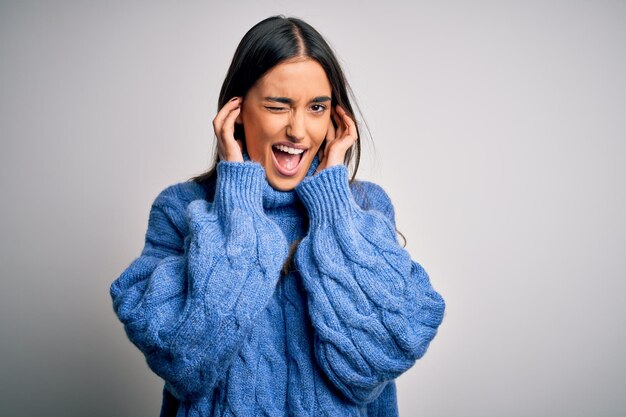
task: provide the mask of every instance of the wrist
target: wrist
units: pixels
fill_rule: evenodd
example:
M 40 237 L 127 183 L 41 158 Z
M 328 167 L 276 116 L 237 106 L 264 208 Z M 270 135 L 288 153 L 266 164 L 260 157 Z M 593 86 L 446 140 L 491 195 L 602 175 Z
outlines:
M 307 177 L 296 187 L 296 191 L 309 213 L 312 223 L 323 222 L 329 222 L 335 219 L 343 217 L 349 212 L 359 209 L 350 189 L 348 178 L 347 168 L 343 163 L 338 165 L 328 166 L 313 176 Z
M 246 162 L 240 161 L 220 161 L 217 166 L 217 179 L 214 203 L 217 210 L 223 213 L 229 213 L 236 209 L 241 209 L 255 211 L 262 211 L 262 193 L 265 177 L 265 172 L 262 166 L 255 162 L 250 161 Z

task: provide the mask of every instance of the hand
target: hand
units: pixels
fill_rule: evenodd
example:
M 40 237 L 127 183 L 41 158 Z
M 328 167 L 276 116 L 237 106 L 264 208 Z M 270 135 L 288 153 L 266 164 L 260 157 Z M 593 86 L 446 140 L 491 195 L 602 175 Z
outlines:
M 241 110 L 241 106 L 243 101 L 241 97 L 234 97 L 224 105 L 217 114 L 213 121 L 213 126 L 215 134 L 217 138 L 217 147 L 220 160 L 236 162 L 243 162 L 243 144 L 241 139 L 235 139 L 234 136 L 235 121 Z
M 326 137 L 326 144 L 324 148 L 320 150 L 319 158 L 320 163 L 315 173 L 317 173 L 331 166 L 343 164 L 346 152 L 358 139 L 356 127 L 354 120 L 349 116 L 341 106 L 337 105 L 332 111 L 331 116 L 335 121 L 337 125 L 336 130 L 331 120 Z

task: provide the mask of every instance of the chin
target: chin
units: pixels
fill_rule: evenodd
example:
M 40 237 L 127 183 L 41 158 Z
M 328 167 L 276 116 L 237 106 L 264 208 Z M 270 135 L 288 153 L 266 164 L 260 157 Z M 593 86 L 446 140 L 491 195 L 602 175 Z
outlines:
M 303 178 L 297 177 L 299 178 L 281 178 L 275 175 L 268 175 L 267 179 L 270 185 L 275 189 L 281 191 L 291 191 L 301 182 Z

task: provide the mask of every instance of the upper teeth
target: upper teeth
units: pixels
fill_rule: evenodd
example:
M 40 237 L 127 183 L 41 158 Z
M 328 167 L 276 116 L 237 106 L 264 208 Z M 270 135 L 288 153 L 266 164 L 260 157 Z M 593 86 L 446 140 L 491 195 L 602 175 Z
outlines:
M 299 149 L 293 148 L 283 145 L 274 145 L 275 147 L 276 148 L 284 152 L 297 155 L 303 153 L 304 151 L 303 149 Z

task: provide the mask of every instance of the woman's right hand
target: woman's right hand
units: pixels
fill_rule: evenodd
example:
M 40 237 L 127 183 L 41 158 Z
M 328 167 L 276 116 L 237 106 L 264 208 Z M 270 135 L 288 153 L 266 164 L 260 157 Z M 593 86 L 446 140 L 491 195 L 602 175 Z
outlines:
M 225 104 L 213 120 L 213 126 L 217 141 L 218 153 L 221 160 L 225 161 L 240 162 L 244 161 L 242 153 L 243 149 L 243 144 L 241 139 L 234 139 L 235 121 L 241 110 L 242 97 L 234 97 Z

